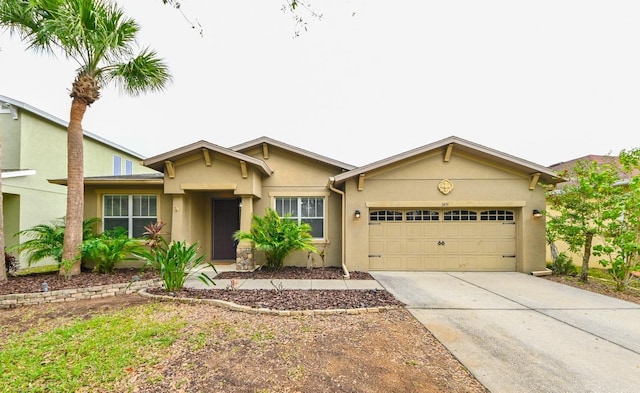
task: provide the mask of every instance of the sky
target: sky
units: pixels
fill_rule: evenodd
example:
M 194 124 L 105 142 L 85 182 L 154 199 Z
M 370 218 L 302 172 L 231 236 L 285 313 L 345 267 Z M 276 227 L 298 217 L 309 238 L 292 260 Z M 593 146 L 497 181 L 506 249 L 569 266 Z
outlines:
M 182 13 L 156 0 L 119 0 L 120 7 L 140 24 L 139 46 L 153 48 L 168 64 L 174 80 L 165 91 L 130 98 L 111 86 L 104 87 L 101 98 L 88 109 L 83 120 L 84 129 L 126 147 L 148 158 L 201 140 L 228 147 L 264 136 L 359 167 L 453 135 L 546 167 L 590 154 L 605 155 L 640 147 L 640 1 L 489 0 L 449 1 L 314 0 L 311 4 L 319 19 L 302 9 L 297 13 L 306 23 L 306 30 L 297 25 L 289 12 L 282 12 L 283 0 L 212 1 L 206 0 L 180 0 Z M 0 94 L 26 103 L 68 121 L 71 101 L 68 95 L 77 65 L 61 57 L 53 58 L 29 51 L 15 36 L 0 32 Z

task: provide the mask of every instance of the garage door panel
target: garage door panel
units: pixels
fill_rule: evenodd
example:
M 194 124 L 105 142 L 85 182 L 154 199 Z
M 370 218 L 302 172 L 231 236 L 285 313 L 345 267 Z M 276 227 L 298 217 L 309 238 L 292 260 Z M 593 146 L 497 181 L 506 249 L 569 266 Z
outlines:
M 378 222 L 370 226 L 370 254 L 379 254 L 381 258 L 370 258 L 370 269 L 377 270 L 482 271 L 516 271 L 516 257 L 504 258 L 504 256 L 515 256 L 516 248 L 516 226 L 514 222 L 492 221 L 439 221 L 386 222 Z

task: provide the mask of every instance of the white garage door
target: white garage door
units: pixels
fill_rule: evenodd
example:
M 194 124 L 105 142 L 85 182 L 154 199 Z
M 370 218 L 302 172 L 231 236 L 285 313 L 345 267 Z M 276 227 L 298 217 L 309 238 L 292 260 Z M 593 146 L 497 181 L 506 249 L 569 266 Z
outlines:
M 516 271 L 516 234 L 515 215 L 513 211 L 498 209 L 484 209 L 480 210 L 458 209 L 428 210 L 414 209 L 410 210 L 371 210 L 369 216 L 369 270 L 459 271 Z

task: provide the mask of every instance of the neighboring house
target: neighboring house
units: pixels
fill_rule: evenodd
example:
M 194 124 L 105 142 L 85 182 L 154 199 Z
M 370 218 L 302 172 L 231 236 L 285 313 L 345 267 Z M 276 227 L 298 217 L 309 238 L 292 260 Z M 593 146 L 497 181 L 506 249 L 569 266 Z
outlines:
M 102 217 L 104 228 L 120 225 L 128 226 L 133 235 L 140 235 L 143 225 L 158 220 L 166 223 L 166 237 L 199 243 L 208 260 L 236 262 L 236 269 L 246 270 L 262 263 L 264 256 L 253 252 L 250 242 L 234 243 L 232 236 L 238 229 L 249 231 L 253 215 L 261 216 L 268 207 L 311 224 L 315 244 L 324 254 L 326 266 L 342 266 L 345 271 L 394 270 L 439 271 L 510 271 L 529 272 L 545 269 L 545 221 L 534 216 L 534 211 L 545 211 L 545 185 L 565 181 L 547 168 L 454 136 L 359 168 L 265 137 L 259 138 L 228 149 L 202 140 L 147 159 L 143 165 L 164 174 L 160 176 L 118 177 L 90 177 L 85 180 L 85 217 Z M 297 252 L 287 258 L 284 264 L 305 266 L 308 258 L 307 252 Z
M 22 102 L 5 96 L 0 96 L 0 136 L 2 140 L 2 189 L 3 197 L 5 242 L 8 247 L 27 240 L 24 236 L 18 237 L 14 236 L 17 232 L 39 224 L 47 224 L 56 219 L 64 217 L 66 213 L 66 187 L 50 183 L 49 179 L 67 177 L 67 122 Z M 141 165 L 143 158 L 138 154 L 96 135 L 85 131 L 84 145 L 85 171 L 86 176 L 137 174 L 155 172 L 151 169 Z

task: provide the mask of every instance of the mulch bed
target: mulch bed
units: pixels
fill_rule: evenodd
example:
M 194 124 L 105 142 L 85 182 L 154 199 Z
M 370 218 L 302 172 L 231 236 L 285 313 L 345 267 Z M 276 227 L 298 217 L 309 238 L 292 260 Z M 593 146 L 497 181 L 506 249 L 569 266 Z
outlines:
M 245 279 L 343 279 L 343 270 L 338 267 L 334 267 L 314 268 L 310 269 L 303 267 L 286 266 L 276 271 L 272 271 L 265 269 L 260 269 L 249 272 L 239 271 L 229 271 L 221 272 L 214 278 L 221 279 L 230 279 L 234 278 Z M 351 280 L 371 280 L 375 279 L 369 273 L 360 271 L 349 272 Z
M 79 275 L 73 276 L 68 279 L 57 272 L 53 273 L 47 273 L 33 274 L 22 276 L 9 277 L 7 282 L 0 284 L 0 295 L 20 293 L 30 293 L 41 292 L 43 282 L 47 282 L 48 291 L 70 289 L 132 282 L 137 277 L 138 280 L 146 280 L 160 277 L 157 273 L 151 271 L 140 273 L 140 269 L 118 269 L 113 273 L 107 274 L 103 274 L 92 272 L 83 272 Z
M 170 293 L 169 295 L 182 298 L 213 299 L 227 301 L 254 308 L 265 308 L 275 310 L 314 310 L 337 309 L 351 309 L 396 306 L 404 306 L 395 297 L 385 290 L 289 290 L 261 289 L 257 290 L 203 289 L 185 288 L 179 291 Z M 163 288 L 152 288 L 145 292 L 157 295 L 166 295 L 168 294 Z

